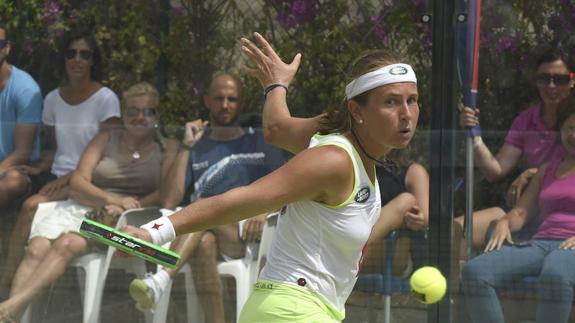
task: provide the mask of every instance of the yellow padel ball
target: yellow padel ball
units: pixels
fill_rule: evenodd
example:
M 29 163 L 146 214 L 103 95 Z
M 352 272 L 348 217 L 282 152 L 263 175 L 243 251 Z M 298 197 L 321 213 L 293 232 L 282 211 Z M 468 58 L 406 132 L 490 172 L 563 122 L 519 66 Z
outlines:
M 421 302 L 427 304 L 432 304 L 441 300 L 446 292 L 447 284 L 446 279 L 437 268 L 429 266 L 425 266 L 416 270 L 412 275 L 410 279 L 411 293 Z

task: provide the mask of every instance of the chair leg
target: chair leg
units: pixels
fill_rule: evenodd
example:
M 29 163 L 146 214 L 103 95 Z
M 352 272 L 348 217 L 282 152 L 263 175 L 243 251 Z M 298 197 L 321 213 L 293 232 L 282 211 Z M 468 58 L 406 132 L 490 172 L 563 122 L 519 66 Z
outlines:
M 190 266 L 186 266 L 182 268 L 185 276 L 186 296 L 187 306 L 187 316 L 188 322 L 204 322 L 205 318 L 198 298 L 199 297 L 196 292 L 191 270 Z
M 83 268 L 85 272 L 83 308 L 83 323 L 98 323 L 101 305 L 102 296 L 104 288 L 104 284 L 100 278 L 101 272 L 101 267 L 102 263 L 100 259 L 96 258 L 89 261 Z
M 241 311 L 249 296 L 250 290 L 250 282 L 247 275 L 246 277 L 245 275 L 240 277 L 234 277 L 236 281 L 236 322 L 239 322 L 239 318 Z
M 32 323 L 32 311 L 33 303 L 31 303 L 26 309 L 22 317 L 21 318 L 20 323 Z
M 153 323 L 163 323 L 167 322 L 167 317 L 170 299 L 171 290 L 172 286 L 172 282 L 170 282 L 164 291 L 158 303 L 154 312 L 153 321 Z
M 391 295 L 384 295 L 384 323 L 390 323 L 391 321 Z

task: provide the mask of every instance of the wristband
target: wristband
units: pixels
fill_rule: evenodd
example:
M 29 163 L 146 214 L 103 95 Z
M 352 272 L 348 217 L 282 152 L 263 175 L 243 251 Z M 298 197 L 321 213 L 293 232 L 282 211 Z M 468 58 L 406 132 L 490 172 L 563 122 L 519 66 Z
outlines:
M 149 232 L 150 235 L 154 244 L 161 246 L 172 241 L 176 239 L 176 234 L 173 225 L 168 217 L 162 215 L 162 217 L 147 223 L 139 227 Z
M 481 128 L 479 124 L 478 124 L 473 127 L 469 128 L 468 132 L 468 136 L 473 137 L 480 137 L 481 135 Z
M 279 83 L 273 83 L 265 88 L 264 93 L 264 98 L 266 98 L 269 92 L 279 87 L 284 88 L 286 91 L 287 94 L 288 88 L 286 85 Z

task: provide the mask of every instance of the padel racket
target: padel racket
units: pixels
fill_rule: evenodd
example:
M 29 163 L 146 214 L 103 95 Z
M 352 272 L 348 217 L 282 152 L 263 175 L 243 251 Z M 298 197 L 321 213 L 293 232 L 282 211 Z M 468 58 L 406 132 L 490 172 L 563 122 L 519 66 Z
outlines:
M 119 231 L 113 228 L 85 218 L 81 224 L 80 229 L 80 233 L 85 236 L 91 238 L 108 245 L 119 249 L 130 254 L 137 256 L 170 269 L 175 269 L 180 257 L 179 255 L 169 250 L 146 241 L 134 237 L 124 232 Z

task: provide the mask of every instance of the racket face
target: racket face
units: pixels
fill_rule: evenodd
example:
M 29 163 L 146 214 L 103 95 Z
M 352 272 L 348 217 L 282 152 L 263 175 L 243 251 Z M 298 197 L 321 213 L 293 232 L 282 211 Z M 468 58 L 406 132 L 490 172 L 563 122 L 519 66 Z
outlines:
M 180 257 L 180 256 L 172 251 L 134 237 L 110 227 L 97 222 L 85 219 L 80 226 L 80 233 L 87 237 L 92 238 L 107 245 L 114 247 L 128 253 L 145 259 L 168 268 L 175 269 Z

